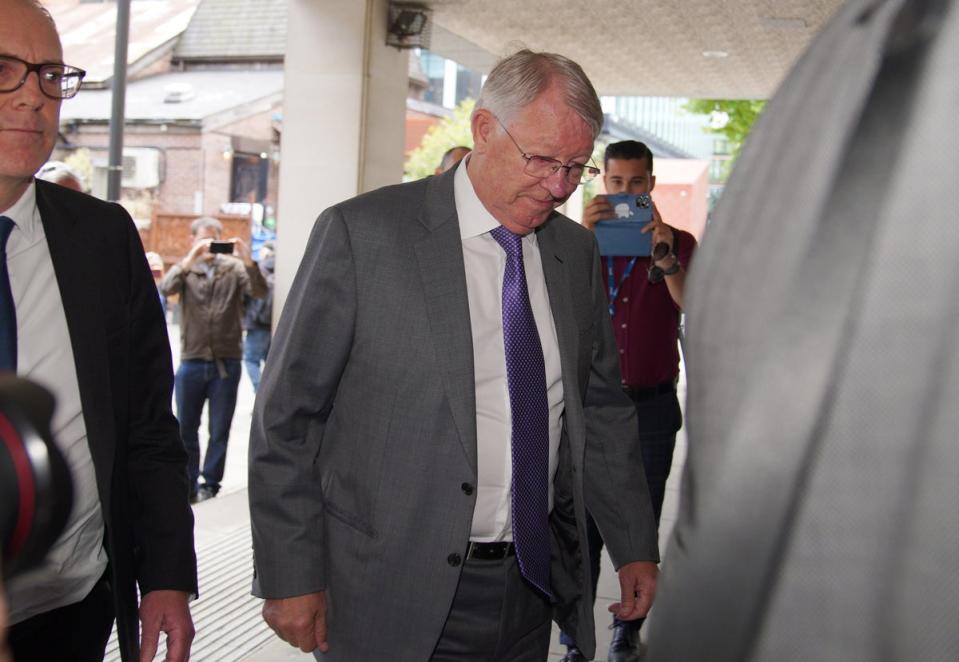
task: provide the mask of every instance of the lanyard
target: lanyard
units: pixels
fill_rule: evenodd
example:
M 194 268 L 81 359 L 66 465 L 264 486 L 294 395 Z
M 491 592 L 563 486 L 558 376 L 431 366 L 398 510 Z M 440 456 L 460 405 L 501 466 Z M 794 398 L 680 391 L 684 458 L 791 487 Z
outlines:
M 610 316 L 613 317 L 615 312 L 615 301 L 619 293 L 621 286 L 630 275 L 637 261 L 637 257 L 632 257 L 628 263 L 618 284 L 615 284 L 614 273 L 614 260 L 612 256 L 607 256 L 608 291 L 609 305 L 608 309 Z

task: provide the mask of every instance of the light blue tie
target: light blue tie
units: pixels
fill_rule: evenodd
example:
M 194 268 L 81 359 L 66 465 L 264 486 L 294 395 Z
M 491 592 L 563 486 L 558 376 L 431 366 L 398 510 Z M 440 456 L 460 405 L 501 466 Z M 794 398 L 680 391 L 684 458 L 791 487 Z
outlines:
M 9 371 L 16 372 L 17 366 L 17 334 L 16 311 L 8 272 L 6 247 L 8 239 L 15 225 L 11 219 L 5 216 L 0 216 L 0 371 Z
M 522 575 L 546 595 L 550 596 L 550 546 L 548 518 L 549 417 L 544 358 L 541 343 L 529 299 L 522 252 L 522 237 L 501 226 L 490 232 L 507 254 L 502 295 L 502 318 L 512 425 L 511 444 L 512 474 L 511 494 L 513 538 Z

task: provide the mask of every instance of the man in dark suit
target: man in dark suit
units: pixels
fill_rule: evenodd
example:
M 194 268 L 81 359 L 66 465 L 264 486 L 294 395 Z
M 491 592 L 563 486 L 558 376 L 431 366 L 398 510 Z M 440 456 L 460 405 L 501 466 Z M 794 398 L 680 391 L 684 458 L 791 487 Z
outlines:
M 263 616 L 284 640 L 327 661 L 541 661 L 548 653 L 551 615 L 591 656 L 595 643 L 586 525 L 587 507 L 601 530 L 619 574 L 623 600 L 613 607 L 624 620 L 643 616 L 651 604 L 656 582 L 656 528 L 642 467 L 634 407 L 623 391 L 595 239 L 589 230 L 554 212 L 582 182 L 600 172 L 589 161 L 603 118 L 598 98 L 579 65 L 559 55 L 521 51 L 493 68 L 472 116 L 473 152 L 454 169 L 440 176 L 375 191 L 328 209 L 319 217 L 279 324 L 256 403 L 251 443 L 250 485 L 257 595 L 267 598 Z
M 850 0 L 842 5 L 772 99 L 753 130 L 721 200 L 691 278 L 687 339 L 689 448 L 678 521 L 664 563 L 660 596 L 650 620 L 648 656 L 652 660 L 695 662 L 770 662 L 809 660 L 820 662 L 950 662 L 959 659 L 959 529 L 956 525 L 959 410 L 957 295 L 959 239 L 955 195 L 959 172 L 959 138 L 954 114 L 959 104 L 959 3 L 955 0 Z
M 34 178 L 33 174 L 49 156 L 57 138 L 60 100 L 75 95 L 84 73 L 62 63 L 62 49 L 51 16 L 35 0 L 5 0 L 0 6 L 0 294 L 0 367 L 40 383 L 55 394 L 58 404 L 51 427 L 75 477 L 74 507 L 64 533 L 39 568 L 15 577 L 6 588 L 10 611 L 9 641 L 16 660 L 101 660 L 115 617 L 123 660 L 153 659 L 161 630 L 167 633 L 168 660 L 186 661 L 194 632 L 187 601 L 197 590 L 191 514 L 187 500 L 186 457 L 171 410 L 172 366 L 164 320 L 138 235 L 124 209 Z M 137 587 L 140 593 L 141 639 L 137 619 Z

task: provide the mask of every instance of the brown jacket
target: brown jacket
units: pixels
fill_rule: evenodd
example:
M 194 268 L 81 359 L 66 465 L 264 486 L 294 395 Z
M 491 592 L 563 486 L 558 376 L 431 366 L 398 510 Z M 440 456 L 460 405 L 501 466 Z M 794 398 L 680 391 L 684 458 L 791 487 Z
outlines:
M 198 262 L 186 273 L 179 264 L 172 266 L 160 283 L 160 289 L 167 296 L 179 294 L 181 309 L 181 359 L 198 359 L 209 360 L 242 358 L 242 323 L 244 294 L 259 299 L 267 294 L 267 284 L 257 264 L 247 268 L 239 258 L 219 254 L 212 262 L 213 268 L 212 276 L 208 275 L 203 264 Z

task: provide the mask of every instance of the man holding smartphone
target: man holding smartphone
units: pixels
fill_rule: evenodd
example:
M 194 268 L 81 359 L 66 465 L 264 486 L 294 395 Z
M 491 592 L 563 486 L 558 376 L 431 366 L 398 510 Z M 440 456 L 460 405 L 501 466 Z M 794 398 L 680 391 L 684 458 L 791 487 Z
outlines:
M 222 224 L 213 217 L 200 217 L 191 226 L 194 243 L 187 256 L 167 272 L 159 286 L 164 296 L 179 295 L 181 312 L 181 357 L 175 380 L 175 398 L 182 439 L 187 450 L 192 503 L 216 497 L 224 473 L 227 445 L 236 402 L 243 352 L 243 295 L 260 298 L 266 295 L 267 285 L 246 244 L 237 238 L 221 242 Z M 200 466 L 199 429 L 203 406 L 208 399 L 210 436 L 201 473 Z M 203 484 L 198 483 L 202 474 Z
M 652 256 L 602 257 L 602 266 L 620 361 L 624 389 L 636 406 L 644 470 L 657 525 L 659 521 L 677 433 L 683 422 L 676 389 L 679 373 L 678 331 L 687 271 L 697 244 L 693 235 L 665 224 L 654 202 L 651 221 L 641 231 L 652 234 Z M 655 186 L 652 152 L 643 142 L 629 140 L 610 144 L 604 154 L 604 182 L 607 194 L 650 194 Z M 608 662 L 635 662 L 640 659 L 639 629 L 643 621 L 620 621 L 614 618 L 613 633 L 608 656 Z M 597 195 L 584 210 L 583 224 L 593 230 L 598 221 L 617 218 L 613 208 L 605 196 Z M 591 568 L 595 593 L 600 568 L 599 559 L 604 542 L 591 518 L 588 525 Z M 578 662 L 586 660 L 573 640 L 564 633 L 560 640 L 569 648 L 565 662 Z

